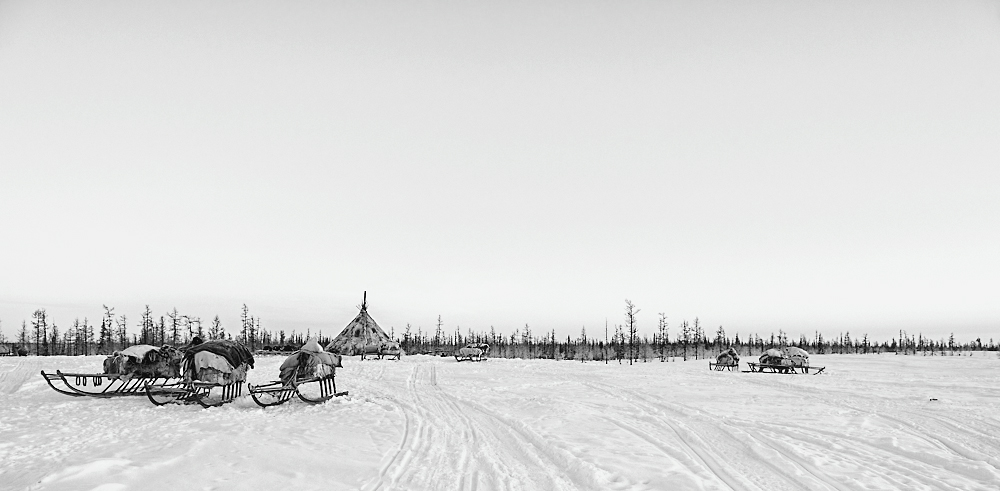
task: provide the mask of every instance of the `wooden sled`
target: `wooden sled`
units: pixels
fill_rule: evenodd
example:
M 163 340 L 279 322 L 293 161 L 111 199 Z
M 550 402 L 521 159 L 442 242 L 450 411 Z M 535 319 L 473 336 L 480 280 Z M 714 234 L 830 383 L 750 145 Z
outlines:
M 378 355 L 378 359 L 401 360 L 401 350 L 396 350 L 394 351 L 381 351 Z
M 799 367 L 787 365 L 767 364 L 755 363 L 752 362 L 748 363 L 750 370 L 743 373 L 766 373 L 803 374 L 807 374 L 811 373 L 815 375 L 824 371 L 826 367 L 817 367 L 801 366 Z
M 374 359 L 380 360 L 385 359 L 396 360 L 400 360 L 401 356 L 401 351 L 389 352 L 380 351 L 372 353 L 361 352 L 361 360 Z
M 738 370 L 738 363 L 718 363 L 709 361 L 710 370 L 719 371 L 731 371 Z
M 483 355 L 466 355 L 454 354 L 455 358 L 457 362 L 466 361 L 484 361 L 488 358 Z
M 51 388 L 59 393 L 71 396 L 84 396 L 106 398 L 122 396 L 140 396 L 144 394 L 147 386 L 158 387 L 178 382 L 180 378 L 170 377 L 131 377 L 121 374 L 93 374 L 63 373 L 58 370 L 54 373 L 47 373 L 43 370 L 41 374 Z
M 294 396 L 307 403 L 314 404 L 319 404 L 335 398 L 348 395 L 348 391 L 337 392 L 335 382 L 335 376 L 333 374 L 323 377 L 311 377 L 294 381 L 290 384 L 285 384 L 280 381 L 275 381 L 265 384 L 254 386 L 249 386 L 249 391 L 252 399 L 261 407 L 267 407 L 279 405 L 289 401 Z M 318 387 L 320 393 L 316 396 L 314 387 Z
M 396 348 L 391 348 L 383 346 L 376 347 L 372 346 L 369 346 L 361 351 L 361 360 L 372 359 L 383 360 L 381 359 L 400 360 L 402 351 L 397 345 Z
M 231 402 L 243 395 L 243 382 L 238 382 L 225 385 L 199 381 L 189 381 L 155 386 L 150 384 L 145 387 L 145 394 L 152 403 L 159 406 L 170 404 L 198 404 L 206 408 L 218 407 Z

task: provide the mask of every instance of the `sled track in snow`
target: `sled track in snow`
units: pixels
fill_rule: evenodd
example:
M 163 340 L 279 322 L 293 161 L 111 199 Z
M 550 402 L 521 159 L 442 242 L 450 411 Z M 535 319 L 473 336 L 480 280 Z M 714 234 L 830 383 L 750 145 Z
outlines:
M 0 373 L 0 393 L 11 394 L 17 392 L 24 383 L 29 380 L 34 370 L 25 369 L 25 362 L 22 360 L 18 360 L 14 367 L 7 371 Z
M 929 454 L 910 451 L 886 444 L 879 444 L 871 438 L 809 428 L 794 424 L 756 423 L 758 432 L 770 434 L 772 441 L 794 440 L 830 450 L 834 444 L 838 456 L 852 458 L 860 466 L 867 468 L 878 467 L 880 476 L 893 476 L 898 480 L 892 483 L 905 489 L 918 483 L 933 489 L 996 489 L 1000 479 L 1000 438 L 990 434 L 989 428 L 996 428 L 994 420 L 986 419 L 980 414 L 965 410 L 961 411 L 964 420 L 960 421 L 926 409 L 886 407 L 882 398 L 863 397 L 856 392 L 837 394 L 836 389 L 824 391 L 811 387 L 783 384 L 779 381 L 755 379 L 753 384 L 778 390 L 794 392 L 796 397 L 808 399 L 884 421 L 899 433 L 892 437 L 904 436 L 923 441 L 930 447 L 942 450 L 963 463 L 957 466 L 949 460 Z M 944 474 L 950 482 L 965 481 L 951 485 L 943 479 Z
M 411 402 L 397 402 L 404 415 L 403 439 L 393 453 L 385 459 L 377 478 L 362 488 L 367 491 L 386 490 L 442 490 L 471 491 L 544 489 L 548 490 L 613 489 L 617 487 L 607 478 L 610 474 L 576 458 L 568 452 L 558 448 L 530 429 L 495 413 L 477 402 L 461 399 L 449 393 L 437 384 L 437 365 L 416 365 L 406 381 L 406 396 Z
M 877 440 L 878 435 L 887 439 L 886 434 L 856 436 L 821 429 L 786 420 L 777 412 L 773 420 L 764 422 L 734 417 L 720 417 L 691 406 L 650 396 L 641 392 L 604 383 L 587 382 L 589 386 L 615 396 L 633 406 L 640 413 L 641 427 L 616 421 L 618 426 L 645 440 L 662 452 L 675 458 L 676 449 L 649 435 L 649 431 L 657 431 L 669 438 L 674 434 L 679 438 L 691 460 L 677 459 L 688 465 L 696 461 L 732 490 L 760 489 L 757 484 L 766 482 L 769 489 L 855 489 L 858 484 L 832 478 L 821 467 L 820 462 L 856 469 L 867 474 L 867 480 L 879 479 L 886 486 L 896 489 L 995 489 L 1000 477 L 996 470 L 999 445 L 990 446 L 1000 439 L 972 428 L 992 427 L 985 421 L 979 426 L 980 417 L 974 417 L 967 423 L 924 411 L 907 410 L 887 412 L 862 407 L 817 389 L 763 379 L 751 379 L 755 384 L 809 398 L 828 406 L 845 409 L 886 421 L 903 436 L 925 441 L 929 445 L 951 453 L 948 459 L 903 449 Z M 968 464 L 953 465 L 954 456 Z
M 738 432 L 719 421 L 707 421 L 661 407 L 637 392 L 603 383 L 590 381 L 585 384 L 632 406 L 635 411 L 635 419 L 629 422 L 615 421 L 616 425 L 644 440 L 665 455 L 679 462 L 701 478 L 705 484 L 714 483 L 711 489 L 724 489 L 736 491 L 765 490 L 843 489 L 820 476 L 814 476 L 800 466 L 779 464 L 783 457 L 780 453 L 751 439 L 737 437 Z M 673 441 L 679 442 L 680 446 L 667 443 Z
M 722 468 L 733 474 L 739 474 L 742 479 L 730 477 L 728 483 L 734 489 L 777 489 L 844 490 L 851 489 L 828 476 L 812 462 L 789 451 L 794 449 L 777 447 L 767 440 L 747 431 L 740 425 L 683 404 L 656 399 L 637 391 L 626 389 L 618 389 L 634 405 L 683 435 L 679 428 L 688 433 L 687 440 L 701 443 L 701 449 L 696 445 L 687 444 L 692 451 L 706 453 L 728 464 Z M 741 487 L 733 486 L 733 481 L 740 482 Z

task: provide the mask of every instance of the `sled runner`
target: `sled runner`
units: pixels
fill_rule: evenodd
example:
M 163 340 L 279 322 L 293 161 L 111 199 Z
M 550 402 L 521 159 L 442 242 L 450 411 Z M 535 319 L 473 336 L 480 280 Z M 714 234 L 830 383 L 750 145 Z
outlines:
M 279 368 L 279 380 L 256 386 L 249 386 L 249 391 L 253 401 L 262 407 L 276 406 L 285 403 L 295 396 L 304 402 L 314 404 L 325 402 L 335 397 L 346 396 L 348 392 L 336 392 L 335 371 L 337 367 L 342 367 L 340 355 L 325 352 L 316 340 L 310 339 L 298 351 L 287 358 Z
M 40 372 L 49 386 L 60 393 L 73 396 L 109 397 L 133 395 L 143 395 L 146 385 L 159 386 L 180 381 L 180 363 L 182 356 L 180 351 L 170 346 L 135 345 L 113 353 L 103 361 L 103 373 L 63 373 L 58 370 L 54 373 Z
M 176 382 L 181 379 L 174 377 L 136 377 L 120 374 L 93 374 L 63 373 L 58 370 L 54 373 L 47 373 L 43 370 L 41 374 L 52 389 L 60 393 L 71 396 L 86 396 L 106 398 L 121 396 L 144 395 L 146 386 L 158 386 Z
M 154 405 L 177 404 L 199 404 L 206 408 L 219 406 L 233 401 L 242 395 L 247 372 L 254 364 L 254 357 L 247 348 L 240 344 L 229 340 L 211 340 L 203 343 L 197 336 L 185 349 L 181 365 L 182 381 L 170 384 L 145 386 L 145 394 Z

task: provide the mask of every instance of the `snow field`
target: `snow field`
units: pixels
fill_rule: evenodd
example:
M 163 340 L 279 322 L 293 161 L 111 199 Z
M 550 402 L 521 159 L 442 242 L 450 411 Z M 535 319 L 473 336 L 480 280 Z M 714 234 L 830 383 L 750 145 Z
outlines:
M 707 360 L 626 365 L 564 361 L 492 359 L 481 363 L 456 363 L 453 358 L 408 356 L 399 361 L 346 359 L 337 376 L 338 388 L 351 394 L 314 407 L 297 401 L 262 410 L 247 397 L 220 408 L 204 409 L 199 406 L 154 406 L 142 396 L 105 399 L 67 397 L 50 390 L 38 371 L 92 372 L 100 368 L 102 357 L 37 357 L 0 359 L 0 489 L 274 489 L 457 490 L 1000 490 L 1000 360 L 994 352 L 971 356 L 813 355 L 813 364 L 828 366 L 821 376 L 709 372 Z M 260 383 L 274 379 L 283 357 L 259 357 L 249 382 Z

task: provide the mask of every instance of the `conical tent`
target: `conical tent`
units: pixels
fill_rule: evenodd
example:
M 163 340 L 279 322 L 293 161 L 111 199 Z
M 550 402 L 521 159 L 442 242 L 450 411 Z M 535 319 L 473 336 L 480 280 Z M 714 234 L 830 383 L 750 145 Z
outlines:
M 377 347 L 384 343 L 393 342 L 390 338 L 367 312 L 366 299 L 362 304 L 359 314 L 327 345 L 326 351 L 347 355 L 355 355 L 363 353 L 366 346 L 373 346 Z

